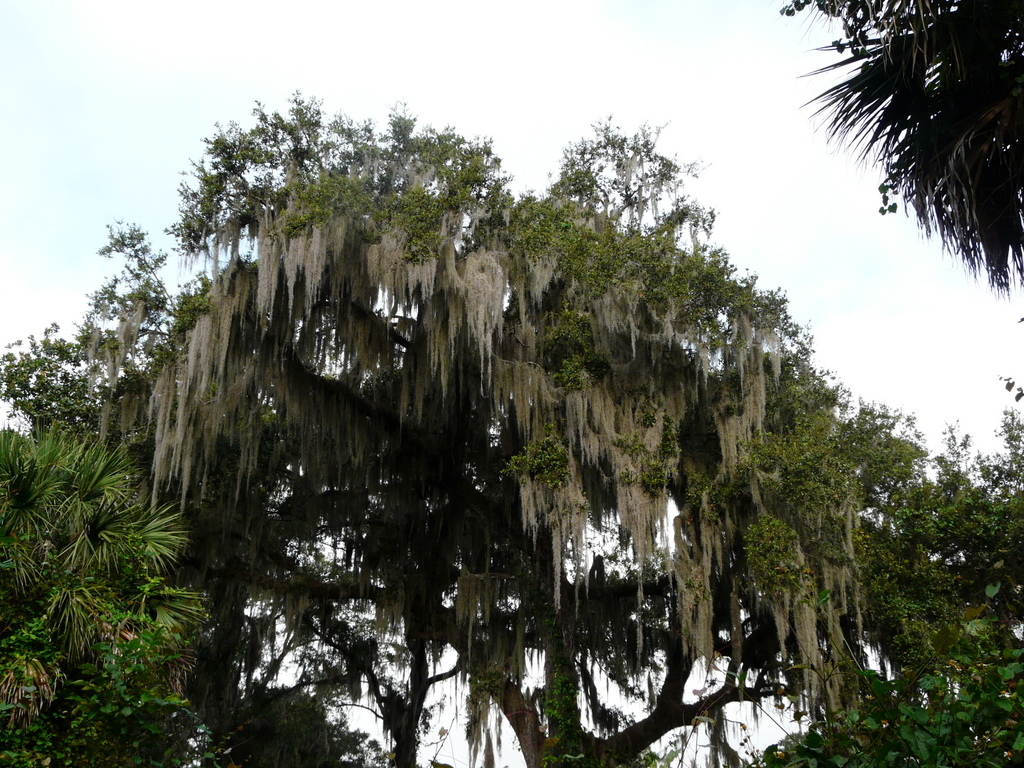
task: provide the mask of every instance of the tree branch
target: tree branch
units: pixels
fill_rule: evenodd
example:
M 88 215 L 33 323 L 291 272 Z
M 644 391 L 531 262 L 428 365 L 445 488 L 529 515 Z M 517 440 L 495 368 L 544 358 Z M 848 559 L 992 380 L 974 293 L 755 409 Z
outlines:
M 610 760 L 625 763 L 640 755 L 646 748 L 674 729 L 694 725 L 694 719 L 720 710 L 725 704 L 743 700 L 758 700 L 772 693 L 767 690 L 742 687 L 729 683 L 693 703 L 684 703 L 685 685 L 689 676 L 690 665 L 683 663 L 685 657 L 677 643 L 668 659 L 668 671 L 654 708 L 648 716 L 607 738 L 595 740 L 595 751 L 606 763 Z
M 322 581 L 306 575 L 301 575 L 288 578 L 277 578 L 245 568 L 235 566 L 213 567 L 206 570 L 206 574 L 212 578 L 233 579 L 275 592 L 288 593 L 303 592 L 310 597 L 325 600 L 375 600 L 380 592 L 379 588 L 370 584 Z

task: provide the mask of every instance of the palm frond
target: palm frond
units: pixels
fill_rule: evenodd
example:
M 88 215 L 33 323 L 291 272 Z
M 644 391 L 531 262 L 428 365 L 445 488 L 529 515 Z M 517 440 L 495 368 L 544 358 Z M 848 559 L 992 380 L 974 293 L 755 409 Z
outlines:
M 187 544 L 188 538 L 181 515 L 174 506 L 159 506 L 140 509 L 137 532 L 144 554 L 158 571 L 166 571 L 183 551 Z
M 11 534 L 36 532 L 45 527 L 36 512 L 46 505 L 59 488 L 59 477 L 51 464 L 39 460 L 31 440 L 12 431 L 0 431 L 0 520 L 5 531 Z
M 60 585 L 52 591 L 48 602 L 46 617 L 56 643 L 70 659 L 79 659 L 85 656 L 93 645 L 104 638 L 108 618 L 111 613 L 109 590 L 104 586 L 82 580 Z
M 843 19 L 850 41 L 833 46 L 839 50 L 851 45 L 851 55 L 823 71 L 847 71 L 851 74 L 817 98 L 832 138 L 853 148 L 862 160 L 880 164 L 889 186 L 907 200 L 925 233 L 938 235 L 947 251 L 959 257 L 972 273 L 985 273 L 994 289 L 1006 292 L 1012 284 L 1024 284 L 1024 11 L 1021 0 L 958 2 L 933 0 L 828 3 L 828 12 Z
M 127 562 L 139 544 L 134 535 L 136 526 L 132 507 L 101 502 L 90 504 L 72 504 L 73 513 L 68 514 L 67 539 L 66 544 L 59 557 L 64 567 L 71 571 L 82 574 L 94 573 L 113 574 L 122 562 Z
M 151 617 L 159 626 L 176 633 L 186 631 L 200 623 L 206 616 L 201 597 L 198 593 L 160 583 L 146 593 L 142 612 Z
M 92 501 L 122 499 L 130 497 L 134 492 L 132 482 L 133 468 L 131 460 L 122 449 L 112 450 L 101 444 L 85 447 L 75 464 L 73 477 L 75 492 L 79 499 L 86 502 Z
M 0 702 L 11 706 L 8 727 L 26 728 L 50 700 L 54 697 L 61 675 L 59 670 L 51 668 L 37 658 L 14 658 L 5 663 L 0 680 Z

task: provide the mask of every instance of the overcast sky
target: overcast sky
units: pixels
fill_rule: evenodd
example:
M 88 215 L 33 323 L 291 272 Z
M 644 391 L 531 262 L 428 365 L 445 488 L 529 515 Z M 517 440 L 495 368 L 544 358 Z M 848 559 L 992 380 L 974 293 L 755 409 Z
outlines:
M 988 449 L 1003 409 L 1013 404 L 998 377 L 1024 374 L 1020 301 L 996 300 L 902 215 L 879 217 L 876 172 L 859 169 L 842 151 L 829 147 L 805 104 L 826 82 L 799 76 L 831 62 L 833 55 L 812 50 L 833 39 L 826 28 L 778 15 L 783 0 L 525 0 L 504 4 L 464 0 L 350 2 L 177 0 L 173 3 L 103 0 L 80 2 L 0 0 L 0 145 L 7 151 L 0 186 L 0 344 L 27 336 L 58 320 L 68 331 L 112 264 L 93 255 L 105 242 L 105 226 L 119 219 L 141 225 L 168 251 L 173 245 L 161 232 L 176 218 L 177 186 L 218 122 L 248 124 L 254 101 L 282 109 L 293 91 L 322 98 L 328 111 L 383 121 L 392 105 L 404 102 L 422 123 L 491 138 L 520 189 L 543 189 L 564 145 L 588 134 L 591 123 L 608 116 L 629 132 L 644 123 L 663 125 L 662 150 L 682 161 L 700 160 L 705 169 L 690 191 L 720 213 L 714 241 L 728 249 L 739 268 L 759 274 L 762 287 L 786 290 L 795 320 L 812 328 L 819 360 L 859 396 L 915 413 L 934 446 L 947 422 L 957 421 Z

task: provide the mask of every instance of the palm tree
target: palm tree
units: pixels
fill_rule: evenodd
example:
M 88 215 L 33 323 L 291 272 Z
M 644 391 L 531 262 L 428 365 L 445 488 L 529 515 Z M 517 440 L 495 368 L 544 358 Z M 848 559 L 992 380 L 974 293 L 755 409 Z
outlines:
M 25 652 L 10 655 L 9 663 L 0 662 L 0 705 L 9 705 L 11 724 L 27 725 L 57 692 L 64 670 L 88 659 L 94 645 L 101 642 L 117 642 L 134 636 L 145 623 L 166 628 L 168 641 L 200 616 L 200 606 L 195 596 L 164 584 L 161 578 L 188 541 L 179 514 L 170 508 L 148 505 L 138 496 L 135 470 L 124 451 L 82 442 L 56 427 L 31 438 L 12 431 L 0 431 L 0 560 L 4 567 L 0 574 L 0 644 L 6 639 Z M 37 639 L 42 635 L 54 652 L 34 657 L 15 636 L 27 633 Z
M 996 292 L 1006 292 L 1013 284 L 1024 284 L 1024 2 L 1013 0 L 815 0 L 814 9 L 843 23 L 844 37 L 829 47 L 847 57 L 818 72 L 847 71 L 846 78 L 817 97 L 831 136 L 855 149 L 862 159 L 879 163 L 886 176 L 881 192 L 905 197 L 926 234 L 937 233 L 947 250 L 961 259 L 972 273 L 985 273 Z M 790 15 L 811 3 L 798 1 L 783 10 Z M 883 212 L 889 209 L 889 200 L 884 198 Z

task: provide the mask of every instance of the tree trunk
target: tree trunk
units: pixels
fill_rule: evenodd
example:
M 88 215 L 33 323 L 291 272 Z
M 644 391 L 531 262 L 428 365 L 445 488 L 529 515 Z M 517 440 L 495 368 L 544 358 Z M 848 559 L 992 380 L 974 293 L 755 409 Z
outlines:
M 517 737 L 527 768 L 541 768 L 545 735 L 541 725 L 539 716 L 534 707 L 524 696 L 520 687 L 510 679 L 506 679 L 500 700 L 498 704 Z
M 396 696 L 396 710 L 392 716 L 391 732 L 394 740 L 395 764 L 396 768 L 417 768 L 418 728 L 430 682 L 429 677 L 429 664 L 426 651 L 426 643 L 420 639 L 408 639 L 407 644 L 412 656 L 409 673 L 409 685 L 406 697 Z
M 545 628 L 545 711 L 547 723 L 547 736 L 551 741 L 545 756 L 556 757 L 553 768 L 562 768 L 565 764 L 560 756 L 585 754 L 584 735 L 579 704 L 580 686 L 576 668 L 574 607 L 568 595 L 563 594 L 561 600 L 556 600 L 556 590 L 564 581 L 562 570 L 563 557 L 561 552 L 556 552 L 550 531 L 538 536 L 538 546 L 549 611 L 549 619 Z

